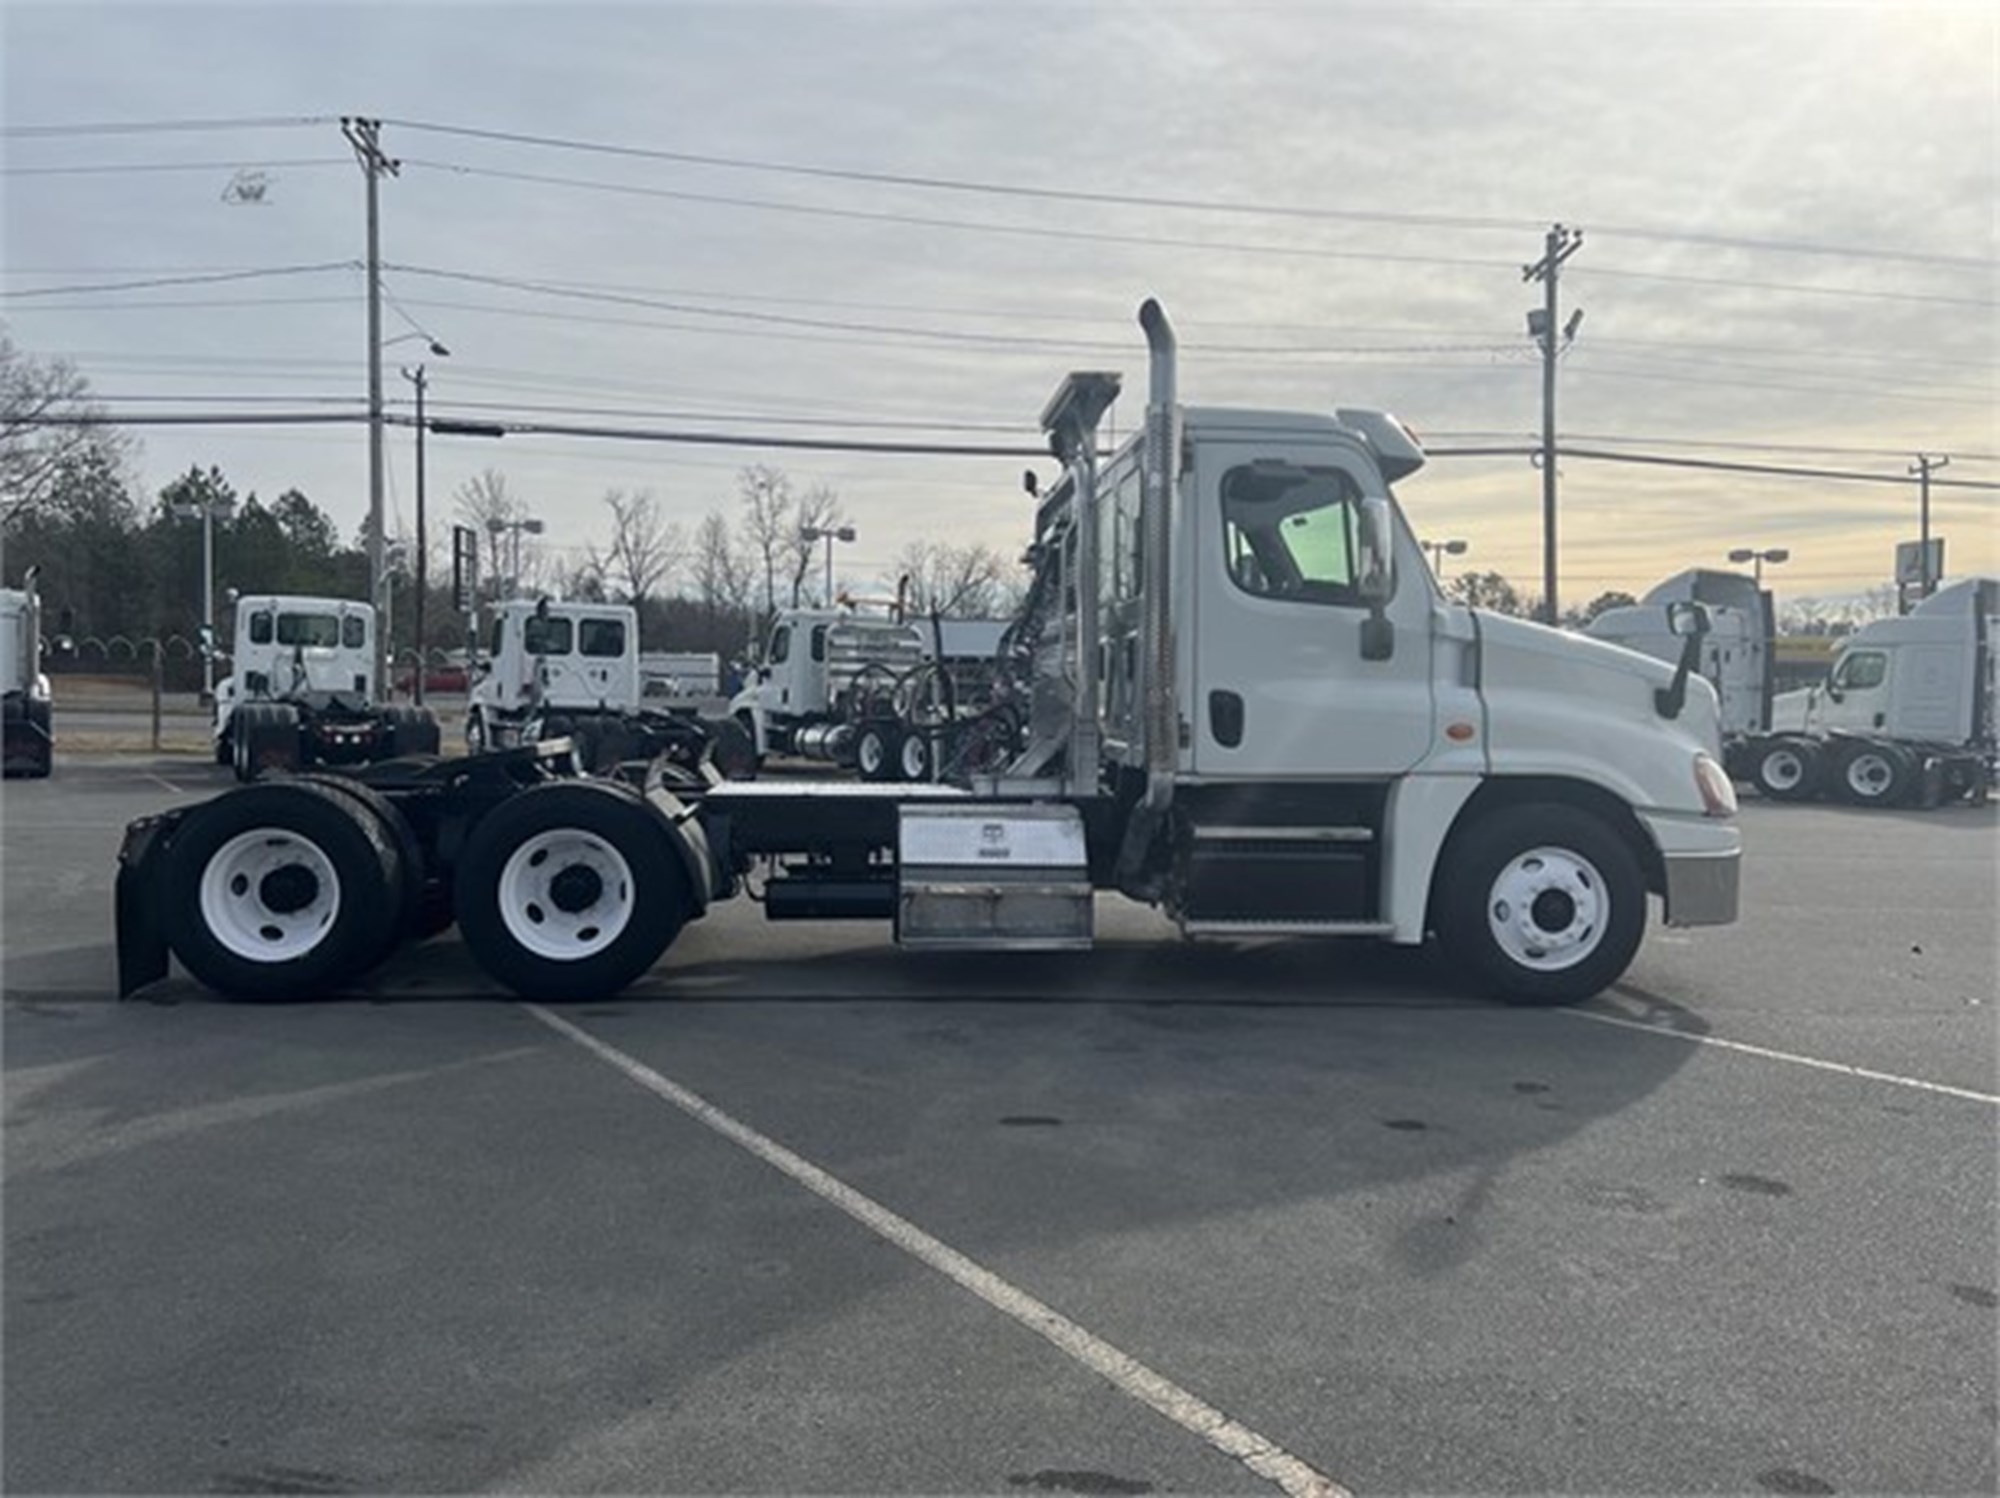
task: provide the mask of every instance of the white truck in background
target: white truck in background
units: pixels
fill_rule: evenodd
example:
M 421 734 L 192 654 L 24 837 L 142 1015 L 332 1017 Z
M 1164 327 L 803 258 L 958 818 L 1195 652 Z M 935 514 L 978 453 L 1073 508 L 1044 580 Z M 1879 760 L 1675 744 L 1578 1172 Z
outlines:
M 629 605 L 521 597 L 491 608 L 486 653 L 472 668 L 465 731 L 468 753 L 511 748 L 559 738 L 571 740 L 586 770 L 665 753 L 690 764 L 712 750 L 727 771 L 740 774 L 755 769 L 736 727 L 700 719 L 692 705 L 667 710 L 647 701 L 636 611 Z
M 5 733 L 0 745 L 5 775 L 44 778 L 51 774 L 53 749 L 52 696 L 49 679 L 42 671 L 41 609 L 34 568 L 29 568 L 20 589 L 0 589 L 0 694 L 0 729 Z
M 2000 629 L 2000 581 L 1977 577 L 1946 586 L 1903 617 L 1873 621 L 1841 640 L 1824 683 L 1783 693 L 1772 692 L 1775 632 L 1770 596 L 1741 574 L 1695 570 L 1667 579 L 1635 607 L 1610 610 L 1591 623 L 1587 633 L 1664 659 L 1673 646 L 1664 633 L 1664 611 L 1674 600 L 1693 599 L 1706 604 L 1712 623 L 1699 666 L 1720 697 L 1726 764 L 1731 773 L 1777 801 L 1825 797 L 1864 807 L 1983 800 L 1994 783 L 1996 634 Z
M 373 763 L 404 756 L 437 754 L 440 741 L 437 719 L 425 708 L 379 703 L 376 694 L 375 612 L 366 602 L 300 595 L 256 595 L 237 598 L 230 674 L 216 685 L 212 729 L 214 757 L 247 783 L 265 771 Z
M 755 741 L 760 758 L 774 753 L 830 761 L 852 768 L 868 781 L 921 781 L 931 778 L 954 721 L 984 708 L 991 701 L 1000 650 L 1011 621 L 982 619 L 872 618 L 845 611 L 798 609 L 777 614 L 758 669 L 731 703 L 731 713 Z

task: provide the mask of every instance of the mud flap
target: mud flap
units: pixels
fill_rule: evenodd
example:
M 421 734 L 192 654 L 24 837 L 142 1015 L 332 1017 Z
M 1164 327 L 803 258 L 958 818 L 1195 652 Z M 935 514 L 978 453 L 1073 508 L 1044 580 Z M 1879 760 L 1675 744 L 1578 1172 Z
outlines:
M 118 998 L 123 1001 L 139 989 L 168 975 L 169 949 L 163 914 L 161 883 L 172 835 L 184 815 L 181 810 L 138 819 L 128 825 L 120 853 L 114 891 Z

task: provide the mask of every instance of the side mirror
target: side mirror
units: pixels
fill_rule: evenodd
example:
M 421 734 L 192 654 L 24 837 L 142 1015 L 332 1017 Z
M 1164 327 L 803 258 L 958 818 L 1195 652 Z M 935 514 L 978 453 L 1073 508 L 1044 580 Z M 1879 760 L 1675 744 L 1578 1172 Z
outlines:
M 1675 601 L 1667 605 L 1666 621 L 1669 632 L 1678 638 L 1701 637 L 1710 632 L 1711 620 L 1706 606 L 1698 602 L 1688 601 Z
M 1363 499 L 1359 514 L 1356 589 L 1362 601 L 1374 608 L 1386 604 L 1395 593 L 1394 550 L 1394 530 L 1389 502 L 1380 496 Z

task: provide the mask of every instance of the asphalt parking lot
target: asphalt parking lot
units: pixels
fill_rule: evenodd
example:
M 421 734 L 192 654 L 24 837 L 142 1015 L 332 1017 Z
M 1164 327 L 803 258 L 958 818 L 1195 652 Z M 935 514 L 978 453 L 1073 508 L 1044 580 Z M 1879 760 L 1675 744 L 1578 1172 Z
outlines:
M 450 934 L 400 955 L 346 1001 L 257 1007 L 217 1003 L 180 976 L 116 1003 L 109 888 L 124 821 L 226 783 L 195 757 L 64 756 L 54 778 L 0 791 L 5 1068 L 4 1489 L 10 1492 L 951 1492 L 1995 1492 L 1996 1399 L 1997 835 L 1995 808 L 1899 813 L 1748 803 L 1745 918 L 1724 931 L 1653 932 L 1625 983 L 1578 1011 L 1516 1011 L 1461 999 L 1423 953 L 1305 943 L 1180 945 L 1151 915 L 1107 902 L 1093 953 L 954 957 L 898 953 L 874 925 L 768 927 L 747 903 L 719 907 L 618 1000 L 551 1011 L 512 1002 L 480 977 Z

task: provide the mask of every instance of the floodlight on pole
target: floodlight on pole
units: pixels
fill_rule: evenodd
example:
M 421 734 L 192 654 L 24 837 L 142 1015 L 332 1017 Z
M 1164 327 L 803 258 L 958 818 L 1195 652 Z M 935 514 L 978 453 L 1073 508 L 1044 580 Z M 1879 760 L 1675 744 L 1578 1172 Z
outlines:
M 825 563 L 825 605 L 831 608 L 833 600 L 833 567 L 832 563 L 833 541 L 838 540 L 844 543 L 854 543 L 857 534 L 853 526 L 823 527 L 808 525 L 800 527 L 800 539 L 809 544 L 822 539 L 826 542 Z
M 487 521 L 487 531 L 495 537 L 511 533 L 511 560 L 509 580 L 509 593 L 518 593 L 520 569 L 521 539 L 523 533 L 542 535 L 546 528 L 543 519 L 532 517 L 522 517 L 510 520 L 496 517 Z
M 1728 553 L 1728 559 L 1734 563 L 1752 562 L 1754 566 L 1753 575 L 1756 586 L 1761 589 L 1762 568 L 1767 562 L 1775 566 L 1789 560 L 1790 554 L 1788 548 L 1735 548 Z
M 169 506 L 176 519 L 200 519 L 202 524 L 202 619 L 198 633 L 203 664 L 203 702 L 213 701 L 215 642 L 213 596 L 214 569 L 213 526 L 218 515 L 226 522 L 233 516 L 236 506 L 234 498 L 210 495 L 200 500 L 175 501 Z
M 1420 541 L 1420 547 L 1431 557 L 1434 572 L 1442 581 L 1443 571 L 1443 558 L 1448 555 L 1455 556 L 1465 555 L 1470 546 L 1464 539 L 1451 539 L 1443 541 Z

